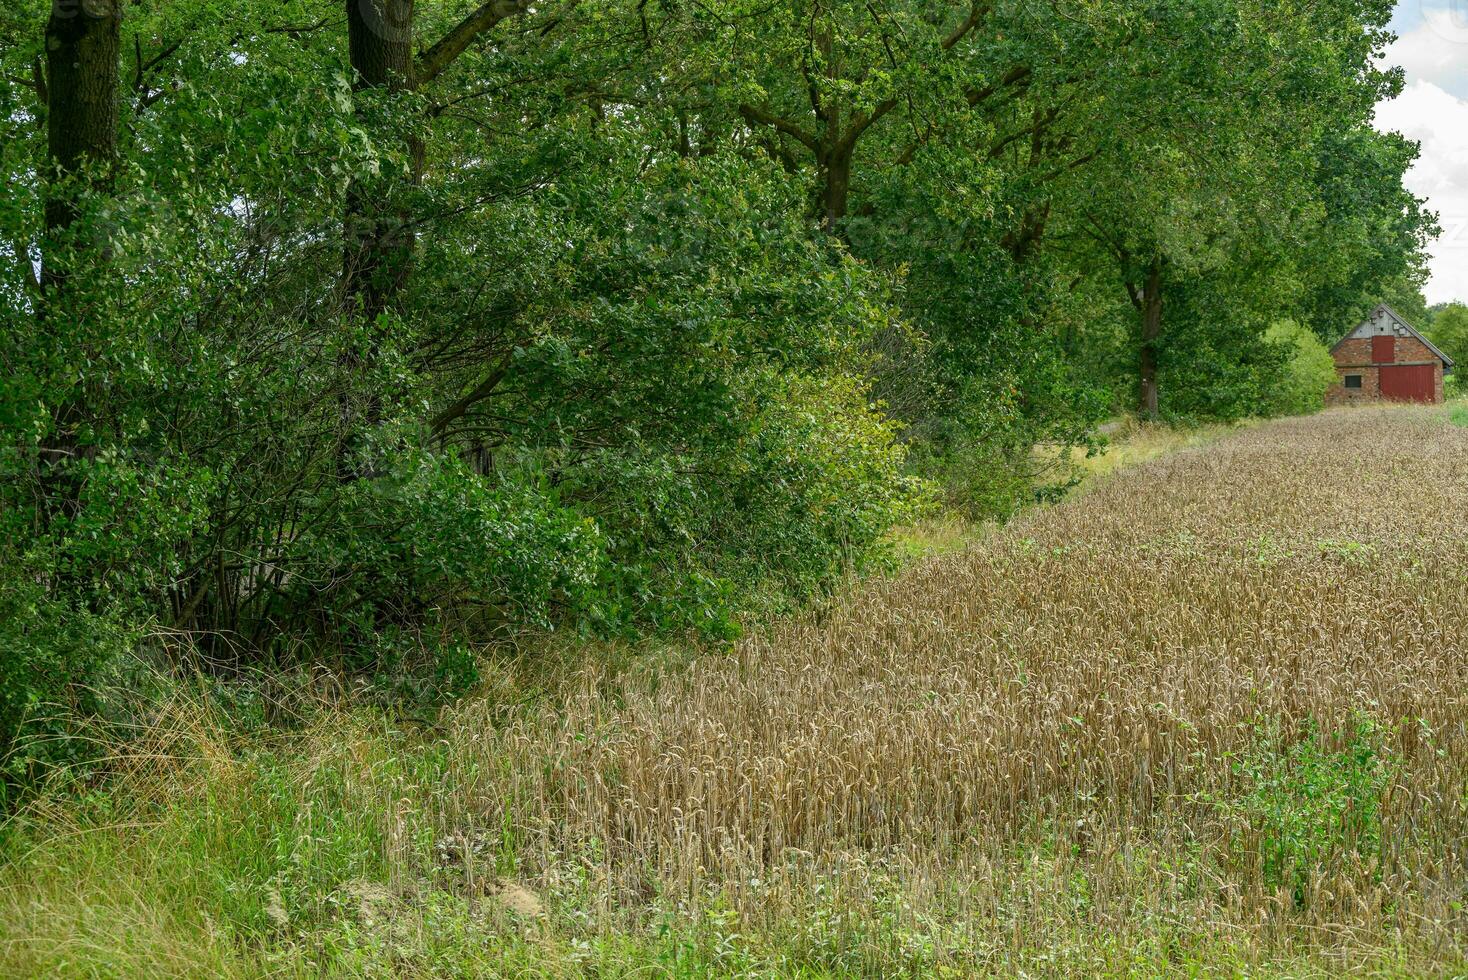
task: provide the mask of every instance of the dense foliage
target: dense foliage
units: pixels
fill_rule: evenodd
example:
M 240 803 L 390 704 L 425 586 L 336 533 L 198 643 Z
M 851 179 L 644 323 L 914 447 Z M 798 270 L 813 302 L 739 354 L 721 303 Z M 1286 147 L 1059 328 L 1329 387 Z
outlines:
M 1423 323 L 1423 330 L 1432 342 L 1454 361 L 1458 371 L 1468 369 L 1468 306 L 1461 303 L 1450 303 L 1433 309 Z
M 1278 348 L 1283 359 L 1281 367 L 1268 373 L 1263 387 L 1264 398 L 1260 406 L 1260 414 L 1283 415 L 1309 414 L 1323 407 L 1325 391 L 1338 380 L 1335 363 L 1328 347 L 1315 335 L 1294 321 L 1279 321 L 1270 327 L 1265 336 L 1265 342 Z
M 1380 0 L 1166 0 L 1060 6 L 853 2 L 424 2 L 389 0 L 57 4 L 23 0 L 0 14 L 0 468 L 1 742 L 143 634 L 220 672 L 325 653 L 352 670 L 414 661 L 463 684 L 463 646 L 525 627 L 732 634 L 739 613 L 797 603 L 878 554 L 885 533 L 938 493 L 973 514 L 1002 514 L 1065 483 L 1037 466 L 1037 445 L 1086 446 L 1098 422 L 1119 409 L 1204 418 L 1309 409 L 1319 361 L 1306 335 L 1333 335 L 1390 287 L 1414 289 L 1431 220 L 1400 184 L 1416 148 L 1369 126 L 1374 107 L 1401 79 L 1375 66 L 1391 5 Z

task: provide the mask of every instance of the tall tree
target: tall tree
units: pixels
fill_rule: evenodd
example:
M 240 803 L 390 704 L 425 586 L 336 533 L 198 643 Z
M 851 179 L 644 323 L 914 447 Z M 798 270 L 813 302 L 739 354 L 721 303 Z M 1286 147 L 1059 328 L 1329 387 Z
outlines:
M 45 28 L 46 74 L 44 79 L 49 155 L 53 170 L 52 191 L 47 195 L 46 222 L 47 231 L 58 232 L 69 228 L 77 216 L 77 178 L 85 174 L 105 183 L 117 151 L 119 64 L 122 9 L 120 0 L 55 0 Z M 46 263 L 46 284 L 59 289 L 67 274 L 66 263 L 58 260 Z
M 73 276 L 82 276 L 106 247 L 97 228 L 78 227 L 86 191 L 104 191 L 110 180 L 117 151 L 120 39 L 122 15 L 121 0 L 55 0 L 45 27 L 46 72 L 35 77 L 47 108 L 48 183 L 45 200 L 45 230 L 39 310 L 43 334 L 55 350 L 78 350 L 56 333 L 73 328 L 72 319 L 80 312 L 69 308 L 68 286 Z M 50 515 L 75 510 L 78 490 L 76 482 L 65 473 L 79 449 L 77 430 L 85 414 L 84 395 L 69 391 L 58 399 L 52 414 L 52 430 L 42 445 L 43 514 Z M 78 373 L 76 365 L 66 365 L 61 373 L 69 376 Z
M 338 465 L 343 480 L 355 475 L 350 446 L 359 432 L 381 424 L 381 394 L 374 390 L 355 392 L 355 377 L 378 358 L 380 319 L 390 312 L 410 274 L 415 246 L 414 215 L 403 197 L 422 179 L 426 152 L 421 117 L 399 105 L 388 113 L 396 132 L 385 134 L 387 140 L 400 139 L 407 155 L 404 167 L 384 178 L 355 180 L 348 186 L 343 223 L 344 243 L 342 290 L 350 336 L 341 360 L 347 376 L 339 399 L 343 440 Z M 477 40 L 504 20 L 527 12 L 529 0 L 492 0 L 471 11 L 415 59 L 415 0 L 346 0 L 348 44 L 353 93 L 385 96 L 389 103 L 440 77 Z
M 345 243 L 343 286 L 350 315 L 371 323 L 384 313 L 408 272 L 414 237 L 400 201 L 382 199 L 381 189 L 358 181 L 348 187 L 344 225 Z M 347 0 L 348 43 L 354 93 L 378 89 L 392 94 L 414 90 L 413 25 L 414 0 Z M 423 145 L 419 136 L 410 133 L 404 138 L 409 148 L 410 180 L 421 172 Z
M 1030 66 L 979 55 L 988 46 L 974 46 L 975 36 L 994 41 L 994 5 L 976 0 L 965 9 L 954 10 L 943 4 L 814 3 L 796 0 L 743 19 L 736 8 L 720 23 L 735 26 L 715 32 L 725 53 L 743 75 L 731 90 L 738 95 L 737 110 L 754 132 L 770 135 L 772 152 L 788 160 L 803 159 L 815 171 L 816 211 L 823 231 L 837 235 L 849 211 L 856 153 L 884 119 L 906 116 L 903 134 L 889 156 L 908 159 L 932 119 L 920 106 L 947 113 L 961 105 L 969 109 L 987 108 L 991 99 L 1023 89 L 1033 73 Z

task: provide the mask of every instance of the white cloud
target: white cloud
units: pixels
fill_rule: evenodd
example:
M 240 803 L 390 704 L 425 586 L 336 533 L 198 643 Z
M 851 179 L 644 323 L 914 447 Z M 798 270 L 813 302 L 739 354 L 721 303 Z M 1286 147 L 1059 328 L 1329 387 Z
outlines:
M 1421 7 L 1421 20 L 1409 29 L 1403 30 L 1398 40 L 1388 47 L 1385 56 L 1386 63 L 1405 67 L 1409 81 L 1428 81 L 1453 94 L 1468 97 L 1468 0 L 1451 0 L 1450 7 Z
M 1411 80 L 1401 96 L 1378 107 L 1375 120 L 1379 129 L 1397 131 L 1422 144 L 1421 157 L 1406 176 L 1405 185 L 1417 196 L 1426 198 L 1430 208 L 1438 213 L 1444 234 L 1430 246 L 1432 277 L 1425 290 L 1429 303 L 1468 299 L 1468 99 L 1459 98 L 1431 81 Z

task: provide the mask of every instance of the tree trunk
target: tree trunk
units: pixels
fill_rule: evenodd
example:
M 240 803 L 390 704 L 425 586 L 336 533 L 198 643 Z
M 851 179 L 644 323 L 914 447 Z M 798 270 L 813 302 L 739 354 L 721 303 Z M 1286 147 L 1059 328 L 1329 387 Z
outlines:
M 1139 353 L 1139 411 L 1145 417 L 1156 417 L 1159 409 L 1156 350 L 1157 342 L 1161 335 L 1163 311 L 1162 278 L 1162 259 L 1158 257 L 1152 260 L 1141 296 L 1142 329 Z
M 340 403 L 342 446 L 337 465 L 343 480 L 356 476 L 350 457 L 352 444 L 361 430 L 381 423 L 381 398 L 375 393 L 357 394 L 353 377 L 376 361 L 381 339 L 375 336 L 379 317 L 390 310 L 409 274 L 415 243 L 410 217 L 399 198 L 403 188 L 354 181 L 347 189 L 343 227 L 344 239 L 342 282 L 345 316 L 350 329 L 363 331 L 361 336 L 351 339 L 341 359 L 347 375 Z M 393 93 L 414 89 L 413 32 L 414 0 L 346 0 L 349 49 L 354 92 L 382 89 Z M 422 140 L 407 138 L 413 172 L 410 183 L 417 181 L 423 158 Z
M 90 175 L 93 189 L 106 188 L 117 150 L 121 0 L 55 0 L 45 28 L 48 152 L 52 169 L 44 209 L 47 247 L 43 247 L 40 303 L 38 307 L 41 334 L 53 351 L 68 346 L 53 330 L 74 328 L 77 311 L 67 309 L 68 285 L 74 275 L 86 273 L 88 256 L 106 249 L 98 240 L 79 240 L 73 227 L 79 216 L 80 176 Z M 65 463 L 78 454 L 76 431 L 86 406 L 70 395 L 61 398 L 54 411 L 52 431 L 42 443 L 43 513 L 47 519 L 76 510 L 79 487 L 65 472 Z
M 77 216 L 76 189 L 65 184 L 90 163 L 100 168 L 97 176 L 104 180 L 117 148 L 119 66 L 121 9 L 119 0 L 55 0 L 45 31 L 47 58 L 47 99 L 48 151 L 59 184 L 48 195 L 44 212 L 47 231 L 67 230 Z M 57 260 L 45 263 L 46 285 L 60 285 L 68 272 Z
M 840 146 L 828 152 L 823 168 L 822 209 L 822 229 L 829 234 L 837 234 L 841 222 L 847 213 L 853 154 L 850 148 Z
M 381 189 L 354 182 L 347 190 L 345 222 L 344 288 L 350 312 L 369 322 L 387 310 L 405 280 L 415 238 L 399 201 L 385 200 Z M 414 0 L 347 0 L 349 44 L 354 92 L 381 88 L 394 92 L 413 89 L 412 29 Z M 419 141 L 409 140 L 415 171 L 420 165 L 422 149 Z
M 1039 250 L 1047 230 L 1052 206 L 1049 200 L 1025 209 L 1018 227 L 1007 232 L 1001 240 L 1001 244 L 1010 254 L 1016 264 L 1023 265 L 1029 262 Z

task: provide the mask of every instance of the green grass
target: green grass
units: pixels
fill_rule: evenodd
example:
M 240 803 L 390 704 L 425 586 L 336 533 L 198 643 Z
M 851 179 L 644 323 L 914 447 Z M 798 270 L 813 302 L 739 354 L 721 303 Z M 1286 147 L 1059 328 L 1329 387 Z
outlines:
M 1448 417 L 1453 424 L 1462 427 L 1468 427 L 1468 402 L 1461 402 L 1463 403 L 1451 404 L 1448 408 Z
M 894 529 L 887 538 L 894 555 L 900 563 L 959 552 L 968 547 L 982 535 L 985 526 L 953 514 L 942 514 L 919 522 Z

